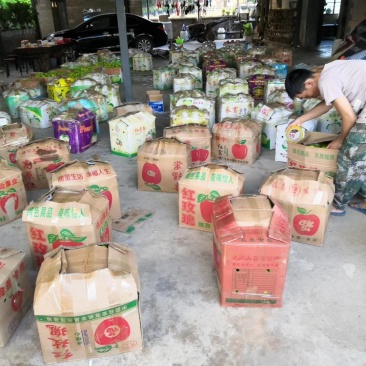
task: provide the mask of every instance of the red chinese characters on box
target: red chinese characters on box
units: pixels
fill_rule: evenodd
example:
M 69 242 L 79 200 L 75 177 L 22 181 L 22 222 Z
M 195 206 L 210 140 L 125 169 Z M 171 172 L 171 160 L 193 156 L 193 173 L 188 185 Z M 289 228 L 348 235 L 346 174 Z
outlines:
M 238 195 L 244 191 L 244 175 L 224 165 L 216 164 L 207 164 L 194 168 L 187 169 L 179 182 L 179 226 L 194 229 L 205 231 L 211 231 L 212 225 L 212 208 L 215 199 L 225 195 Z
M 138 149 L 137 158 L 138 189 L 141 190 L 159 192 L 170 192 L 174 193 L 178 192 L 178 182 L 181 178 L 183 174 L 190 165 L 191 159 L 191 146 L 174 138 L 165 138 L 165 137 L 146 142 Z
M 29 280 L 24 260 L 26 255 L 21 251 L 10 248 L 0 248 L 0 347 L 5 346 L 16 329 L 32 302 L 33 296 L 33 290 Z
M 273 205 L 266 196 L 241 196 L 235 197 L 225 196 L 215 200 L 213 208 L 213 248 L 215 264 L 218 280 L 221 306 L 248 307 L 281 307 L 286 276 L 288 256 L 291 241 L 290 230 L 287 216 L 278 204 Z

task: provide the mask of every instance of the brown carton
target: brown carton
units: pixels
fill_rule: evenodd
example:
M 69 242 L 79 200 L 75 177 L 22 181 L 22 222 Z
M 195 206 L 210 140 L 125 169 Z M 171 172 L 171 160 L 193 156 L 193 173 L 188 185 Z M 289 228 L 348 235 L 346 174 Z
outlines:
M 54 138 L 45 138 L 47 139 L 38 140 L 28 143 L 17 150 L 16 157 L 17 166 L 22 170 L 23 174 L 24 185 L 27 190 L 46 189 L 49 187 L 48 183 L 47 172 L 50 172 L 70 160 L 70 147 L 68 143 Z
M 96 193 L 100 193 L 108 199 L 109 204 L 110 216 L 113 220 L 121 217 L 121 211 L 118 187 L 117 175 L 113 168 L 109 162 L 97 161 L 93 160 L 87 161 L 82 161 L 74 160 L 67 163 L 48 174 L 49 184 L 49 188 L 52 189 L 59 186 L 75 189 L 89 188 Z
M 1 159 L 0 164 L 0 226 L 15 220 L 21 217 L 23 211 L 28 204 L 24 184 L 22 178 L 22 172 L 18 168 Z
M 138 190 L 162 192 L 171 192 L 176 193 L 178 190 L 178 181 L 191 163 L 191 146 L 174 138 L 167 138 L 163 137 L 150 141 L 144 143 L 139 149 L 137 155 Z
M 236 171 L 225 165 L 217 164 L 207 164 L 197 167 L 187 169 L 183 175 L 179 182 L 179 226 L 194 229 L 205 231 L 211 231 L 212 227 L 212 209 L 214 200 L 221 196 L 228 195 L 236 196 L 244 192 L 244 174 Z
M 164 137 L 174 137 L 181 141 L 191 145 L 191 166 L 193 167 L 198 165 L 207 163 L 211 162 L 211 133 L 208 127 L 203 126 L 198 124 L 186 124 L 188 125 L 174 126 L 164 128 Z
M 113 108 L 113 113 L 114 117 L 121 116 L 125 116 L 129 113 L 143 112 L 147 112 L 151 114 L 153 114 L 152 108 L 149 105 L 137 102 L 127 102 L 129 103 L 124 103 L 120 105 Z
M 335 190 L 333 179 L 324 173 L 319 171 L 296 169 L 287 168 L 283 170 L 273 173 L 263 184 L 260 190 L 261 193 L 279 202 L 289 217 L 291 228 L 291 236 L 293 241 L 319 246 L 323 246 L 327 226 Z
M 215 264 L 219 284 L 221 305 L 239 307 L 281 307 L 287 269 L 288 258 L 291 240 L 290 235 L 290 228 L 287 215 L 278 203 L 273 205 L 266 196 L 241 196 L 235 197 L 225 196 L 215 200 L 213 208 L 213 245 Z
M 132 251 L 128 248 L 119 244 L 108 243 L 71 249 L 59 248 L 48 254 L 42 264 L 37 280 L 34 299 L 34 311 L 44 359 L 45 363 L 54 363 L 107 356 L 142 349 L 142 331 L 139 304 L 139 295 L 140 289 L 138 272 L 135 258 Z
M 213 135 L 212 144 L 212 155 L 213 159 L 226 160 L 252 164 L 256 161 L 260 154 L 261 138 L 261 125 L 255 121 L 231 118 L 228 118 L 223 121 L 214 125 L 212 131 Z
M 25 253 L 11 248 L 0 248 L 0 347 L 5 346 L 23 317 L 26 313 L 32 302 L 33 296 L 33 290 L 29 280 L 25 262 Z
M 96 194 L 90 189 L 73 190 L 61 187 L 57 187 L 44 195 L 36 202 L 29 204 L 23 212 L 22 220 L 26 225 L 26 229 L 34 263 L 34 269 L 38 270 L 43 260 L 43 256 L 47 253 L 61 246 L 77 247 L 99 242 L 105 242 L 111 240 L 111 222 L 109 214 L 109 207 L 108 200 L 100 194 Z
M 306 169 L 319 170 L 328 174 L 334 177 L 337 171 L 337 164 L 338 150 L 310 146 L 308 145 L 318 144 L 326 142 L 330 142 L 336 139 L 339 136 L 335 134 L 328 134 L 320 132 L 308 132 L 304 138 L 296 143 L 288 141 L 288 166 L 293 168 Z
M 16 164 L 16 153 L 17 149 L 27 144 L 33 139 L 34 135 L 32 129 L 28 126 L 18 123 L 14 123 L 7 125 L 0 127 L 0 158 L 4 159 L 12 163 L 12 164 Z

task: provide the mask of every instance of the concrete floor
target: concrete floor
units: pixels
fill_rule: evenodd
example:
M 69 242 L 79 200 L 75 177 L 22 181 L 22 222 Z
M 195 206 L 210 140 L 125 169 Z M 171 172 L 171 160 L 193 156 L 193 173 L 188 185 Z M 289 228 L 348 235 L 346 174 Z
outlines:
M 220 307 L 212 251 L 212 234 L 178 227 L 178 198 L 177 194 L 140 192 L 136 188 L 136 158 L 123 158 L 110 153 L 108 123 L 103 123 L 98 144 L 83 153 L 72 156 L 83 161 L 99 154 L 101 160 L 108 160 L 118 173 L 119 190 L 122 210 L 131 207 L 145 208 L 154 212 L 154 216 L 129 235 L 114 231 L 113 240 L 131 247 L 137 256 L 142 287 L 141 298 L 142 323 L 144 334 L 144 350 L 96 359 L 66 363 L 77 366 L 113 366 L 117 365 L 140 366 L 312 366 L 366 366 L 366 319 L 365 302 L 366 258 L 365 241 L 366 233 L 365 216 L 349 209 L 345 217 L 331 217 L 324 247 L 318 247 L 292 242 L 282 309 L 226 308 Z M 43 361 L 33 310 L 29 310 L 6 347 L 0 350 L 0 366 L 40 366 Z M 271 171 L 285 167 L 284 163 L 274 162 L 274 151 L 263 150 L 261 157 L 252 166 L 228 164 L 246 175 L 245 193 L 258 194 L 258 188 Z M 24 250 L 27 254 L 27 266 L 31 268 L 30 254 L 24 225 L 20 219 L 0 228 L 3 239 L 0 246 L 10 246 Z M 315 50 L 294 49 L 294 63 L 322 64 L 328 61 L 332 42 L 324 42 Z M 145 89 L 152 88 L 152 76 L 134 75 L 133 80 L 135 100 L 145 101 Z M 158 134 L 168 123 L 168 112 L 157 116 Z M 34 131 L 37 138 L 52 136 L 52 129 Z M 47 191 L 35 191 L 28 194 L 28 200 L 34 200 Z M 30 276 L 34 282 L 37 273 L 30 270 Z M 166 60 L 154 60 L 155 65 L 166 63 Z M 12 70 L 11 78 L 20 77 Z M 168 94 L 165 100 L 168 107 Z

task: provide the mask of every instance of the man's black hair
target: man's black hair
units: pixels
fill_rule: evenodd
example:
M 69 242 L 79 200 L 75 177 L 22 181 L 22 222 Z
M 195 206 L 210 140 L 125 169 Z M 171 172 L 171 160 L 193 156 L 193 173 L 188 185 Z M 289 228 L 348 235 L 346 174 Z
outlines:
M 295 69 L 288 74 L 285 81 L 285 85 L 286 91 L 290 97 L 290 98 L 294 99 L 294 97 L 298 94 L 302 93 L 305 89 L 305 81 L 308 79 L 313 77 L 313 73 L 309 70 L 305 69 Z

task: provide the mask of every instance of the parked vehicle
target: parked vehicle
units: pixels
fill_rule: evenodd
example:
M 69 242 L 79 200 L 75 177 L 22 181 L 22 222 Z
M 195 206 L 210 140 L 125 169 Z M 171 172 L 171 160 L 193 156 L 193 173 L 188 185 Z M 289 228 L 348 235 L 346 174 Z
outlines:
M 100 49 L 107 48 L 113 51 L 119 51 L 120 48 L 117 15 L 116 13 L 107 13 L 94 16 L 80 24 L 74 28 L 56 32 L 44 38 L 46 39 L 56 37 L 71 38 L 73 45 L 73 51 L 75 54 L 80 53 L 91 53 L 96 52 Z M 154 22 L 136 15 L 127 13 L 126 16 L 126 27 L 128 39 L 128 46 L 131 48 L 137 48 L 145 52 L 149 52 L 155 47 L 164 46 L 168 41 L 168 37 L 163 24 L 159 22 Z
M 189 25 L 188 24 L 187 30 L 188 28 L 189 38 L 191 40 L 196 40 L 201 43 L 205 42 L 206 41 L 214 41 L 216 37 L 215 33 L 218 33 L 214 31 L 213 32 L 213 28 L 219 24 L 224 22 L 228 20 L 226 19 L 220 19 L 215 21 L 207 23 L 208 24 L 201 22 L 197 23 Z

